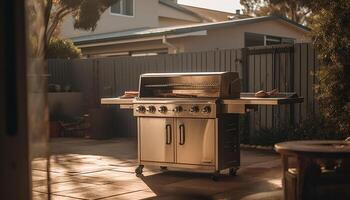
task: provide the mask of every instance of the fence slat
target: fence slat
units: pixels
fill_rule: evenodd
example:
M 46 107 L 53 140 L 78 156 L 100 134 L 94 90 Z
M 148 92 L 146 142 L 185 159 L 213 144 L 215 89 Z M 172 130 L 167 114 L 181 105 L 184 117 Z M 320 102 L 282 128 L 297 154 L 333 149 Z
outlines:
M 308 58 L 307 65 L 308 69 L 307 73 L 308 76 L 307 81 L 308 99 L 307 103 L 308 111 L 311 115 L 313 115 L 315 111 L 314 108 L 314 99 L 315 97 L 313 87 L 314 89 L 314 75 L 313 77 L 314 71 L 314 50 L 311 44 L 307 44 L 307 48 L 308 52 L 307 51 Z
M 302 119 L 304 119 L 308 112 L 308 105 L 309 99 L 307 83 L 308 85 L 308 65 L 307 67 L 308 61 L 308 57 L 307 52 L 308 54 L 307 45 L 308 44 L 301 44 L 302 45 L 301 52 L 300 56 L 301 54 L 300 62 L 301 60 L 300 67 L 300 74 L 301 94 L 304 98 L 304 102 L 301 106 L 301 115 Z

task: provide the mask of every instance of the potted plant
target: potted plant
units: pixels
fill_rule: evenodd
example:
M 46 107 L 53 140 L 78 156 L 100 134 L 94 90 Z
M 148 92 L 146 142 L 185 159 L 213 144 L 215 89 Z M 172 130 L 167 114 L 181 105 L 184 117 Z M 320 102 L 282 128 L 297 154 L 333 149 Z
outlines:
M 59 106 L 57 106 L 51 110 L 50 111 L 50 118 L 49 122 L 50 128 L 50 138 L 54 137 L 58 137 L 60 136 L 61 128 L 59 121 L 62 119 L 62 113 L 61 115 Z

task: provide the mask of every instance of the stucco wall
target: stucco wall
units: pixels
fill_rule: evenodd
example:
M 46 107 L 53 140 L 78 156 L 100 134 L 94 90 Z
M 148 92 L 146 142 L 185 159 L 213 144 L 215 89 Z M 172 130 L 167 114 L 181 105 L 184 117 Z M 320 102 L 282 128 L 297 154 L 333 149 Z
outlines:
M 82 31 L 78 30 L 74 30 L 73 24 L 73 20 L 71 16 L 66 17 L 62 25 L 60 35 L 66 38 L 86 35 L 93 34 L 113 32 L 124 30 L 131 29 L 146 27 L 158 27 L 158 16 L 154 13 L 158 13 L 158 4 L 159 6 L 158 0 L 135 0 L 134 3 L 135 8 L 134 12 L 134 16 L 130 16 L 112 15 L 110 13 L 110 9 L 107 9 L 101 16 L 100 20 L 97 25 L 96 30 L 93 32 Z
M 283 37 L 295 38 L 297 42 L 306 42 L 310 41 L 310 39 L 305 32 L 295 28 L 288 24 L 282 21 L 267 21 L 258 23 L 238 26 L 229 28 L 225 28 L 212 30 L 208 30 L 207 36 L 194 36 L 183 38 L 170 39 L 169 41 L 179 48 L 180 52 L 184 52 L 203 51 L 217 49 L 244 48 L 244 33 L 247 32 L 255 33 L 264 34 Z
M 251 24 L 241 25 L 232 27 L 208 30 L 206 36 L 190 36 L 179 38 L 168 38 L 168 42 L 177 47 L 177 52 L 194 52 L 218 49 L 228 49 L 243 48 L 245 47 L 244 40 L 244 36 L 245 32 L 257 33 L 290 38 L 295 38 L 297 42 L 309 42 L 310 38 L 307 36 L 307 32 L 301 30 L 283 21 L 277 21 L 268 21 Z M 92 54 L 133 51 L 157 49 L 161 49 L 168 48 L 169 53 L 175 53 L 176 50 L 163 44 L 162 45 L 161 36 L 160 39 L 144 42 L 137 42 L 96 47 L 83 48 L 83 53 Z
M 61 37 L 68 38 L 87 35 L 92 35 L 101 33 L 105 33 L 114 32 L 132 29 L 142 28 L 149 27 L 149 28 L 158 27 L 181 25 L 193 23 L 198 23 L 201 21 L 199 19 L 191 15 L 182 12 L 172 8 L 159 3 L 159 0 L 134 0 L 134 16 L 127 16 L 111 14 L 110 12 L 110 8 L 105 11 L 101 16 L 100 20 L 98 21 L 96 29 L 93 32 L 89 31 L 75 30 L 73 26 L 73 19 L 71 16 L 67 16 L 62 23 L 60 35 Z
M 173 8 L 166 6 L 160 3 L 158 4 L 158 8 L 157 10 L 158 16 L 170 18 L 182 20 L 191 21 L 196 22 L 200 22 L 201 20 L 196 17 L 193 16 L 182 12 Z
M 181 20 L 171 18 L 163 17 L 159 17 L 159 27 L 177 26 L 183 25 L 187 25 L 195 23 L 193 21 Z

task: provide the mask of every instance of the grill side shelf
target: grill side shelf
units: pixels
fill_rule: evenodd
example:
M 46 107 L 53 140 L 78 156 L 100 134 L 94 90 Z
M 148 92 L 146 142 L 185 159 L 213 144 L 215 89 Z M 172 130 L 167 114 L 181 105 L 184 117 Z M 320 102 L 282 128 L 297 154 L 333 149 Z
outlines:
M 240 98 L 234 99 L 223 99 L 221 103 L 227 105 L 235 105 L 239 104 L 244 105 L 278 105 L 289 104 L 302 103 L 304 99 L 303 97 L 299 97 L 296 93 L 279 93 L 278 95 L 271 97 L 255 97 L 255 93 L 241 93 Z
M 238 99 L 227 99 L 222 100 L 222 104 L 229 105 L 238 105 L 236 104 L 243 105 L 278 105 L 289 104 L 302 103 L 304 98 L 303 97 L 289 98 L 284 98 L 280 97 L 276 98 L 266 98 L 248 97 L 242 97 Z
M 249 111 L 256 110 L 258 105 L 270 105 L 274 106 L 286 104 L 291 104 L 302 103 L 304 99 L 303 97 L 299 97 L 294 93 L 287 93 L 283 94 L 279 94 L 279 97 L 268 97 L 264 98 L 254 97 L 254 93 L 241 93 L 241 97 L 236 99 L 222 99 L 221 102 L 222 106 L 221 111 L 223 113 L 236 113 L 243 114 Z
M 120 108 L 123 109 L 133 109 L 133 106 L 135 98 L 101 98 L 101 105 L 120 105 Z

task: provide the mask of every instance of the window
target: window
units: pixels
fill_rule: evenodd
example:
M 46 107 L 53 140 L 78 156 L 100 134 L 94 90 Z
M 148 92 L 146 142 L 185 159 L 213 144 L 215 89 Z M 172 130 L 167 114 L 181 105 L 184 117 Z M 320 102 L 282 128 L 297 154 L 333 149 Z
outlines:
M 115 3 L 115 4 L 111 6 L 111 14 L 123 15 L 128 16 L 133 16 L 134 14 L 134 0 L 120 0 Z
M 251 33 L 245 33 L 245 47 L 264 46 L 274 45 L 285 44 L 294 44 L 295 39 L 291 38 L 287 38 L 275 36 L 261 34 Z
M 271 45 L 275 45 L 282 44 L 282 38 L 278 37 L 270 36 L 266 36 L 264 37 L 265 43 L 266 46 Z
M 262 46 L 264 46 L 264 35 L 260 34 L 250 33 L 245 33 L 245 47 Z

